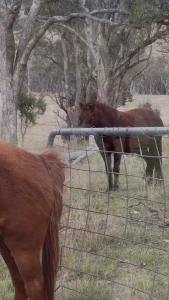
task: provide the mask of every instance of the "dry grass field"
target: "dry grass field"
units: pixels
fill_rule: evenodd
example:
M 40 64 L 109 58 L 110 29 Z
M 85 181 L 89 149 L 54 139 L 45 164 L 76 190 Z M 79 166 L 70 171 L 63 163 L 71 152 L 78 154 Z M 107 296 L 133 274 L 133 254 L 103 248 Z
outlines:
M 120 187 L 118 192 L 106 193 L 107 183 L 103 162 L 98 152 L 82 162 L 68 168 L 67 173 L 64 202 L 64 211 L 62 221 L 62 227 L 60 235 L 61 243 L 61 267 L 57 284 L 56 299 L 61 300 L 93 300 L 169 300 L 169 229 L 168 225 L 169 211 L 169 137 L 164 137 L 163 142 L 163 151 L 164 155 L 163 164 L 164 184 L 147 189 L 143 180 L 144 168 L 144 163 L 142 159 L 135 156 L 125 156 L 122 160 L 121 166 Z M 39 121 L 38 125 L 28 131 L 25 142 L 26 150 L 43 150 L 46 146 L 47 136 L 51 130 L 59 126 L 54 113 L 55 105 L 48 99 L 48 108 L 46 114 Z M 137 107 L 139 102 L 152 101 L 153 106 L 160 108 L 162 118 L 165 124 L 169 125 L 169 99 L 165 96 L 135 96 L 136 101 L 120 109 L 122 110 Z M 13 290 L 9 276 L 4 263 L 0 260 L 0 300 L 12 300 Z M 68 152 L 67 146 L 62 144 L 61 138 L 56 138 L 55 143 L 57 149 L 60 153 Z M 164 223 L 164 211 L 166 219 Z
M 55 110 L 56 112 L 56 105 L 51 99 L 47 97 L 47 105 L 48 103 L 46 114 L 45 112 L 44 116 L 40 117 L 38 124 L 34 127 L 33 128 L 29 128 L 27 133 L 26 135 L 25 144 L 25 148 L 30 150 L 38 149 L 40 150 L 46 147 L 46 145 L 47 137 L 51 130 L 61 127 L 64 125 L 63 121 L 58 119 L 58 118 L 54 112 Z M 168 126 L 169 124 L 169 96 L 165 96 L 157 95 L 159 96 L 143 95 L 145 96 L 139 95 L 135 95 L 134 97 L 134 101 L 133 103 L 129 103 L 125 106 L 119 109 L 123 111 L 135 108 L 141 103 L 145 103 L 148 99 L 152 104 L 154 108 L 158 108 L 159 107 L 161 112 L 161 116 L 165 125 Z M 58 143 L 60 144 L 60 137 Z M 19 125 L 18 127 L 18 132 L 19 130 Z
M 136 95 L 132 98 L 134 98 L 134 100 L 132 103 L 128 103 L 123 107 L 120 108 L 121 111 L 124 111 L 138 107 L 138 105 L 147 102 L 145 101 L 149 101 L 152 105 L 153 108 L 159 108 L 161 113 L 161 117 L 163 121 L 166 126 L 169 126 L 169 96 L 163 95 Z
M 120 190 L 110 194 L 106 194 L 105 191 L 107 186 L 106 177 L 103 172 L 104 166 L 98 153 L 82 164 L 76 165 L 76 168 L 71 170 L 71 189 L 67 190 L 65 201 L 68 207 L 63 219 L 68 228 L 68 232 L 63 233 L 62 242 L 63 246 L 62 251 L 62 283 L 65 287 L 64 291 L 66 296 L 60 299 L 85 299 L 133 299 L 137 300 L 154 299 L 167 299 L 168 291 L 168 281 L 169 259 L 168 253 L 169 247 L 169 233 L 168 228 L 163 226 L 163 222 L 158 215 L 150 213 L 149 207 L 156 209 L 164 209 L 167 215 L 169 212 L 169 182 L 165 181 L 165 191 L 163 186 L 146 190 L 142 178 L 144 170 L 142 164 L 142 160 L 136 157 L 126 157 L 121 165 Z M 169 180 L 169 160 L 164 162 L 163 172 L 166 180 Z M 78 291 L 85 294 L 86 298 L 81 294 L 72 291 L 70 290 Z M 169 141 L 165 140 L 166 146 L 168 150 Z

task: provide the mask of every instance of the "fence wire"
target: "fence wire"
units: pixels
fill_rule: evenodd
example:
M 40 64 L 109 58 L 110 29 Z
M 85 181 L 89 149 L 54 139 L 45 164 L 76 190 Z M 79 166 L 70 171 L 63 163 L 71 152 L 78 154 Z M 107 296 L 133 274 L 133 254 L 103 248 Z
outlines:
M 141 135 L 130 136 L 130 139 L 134 139 L 140 150 L 139 154 L 126 155 L 123 150 L 124 142 L 123 137 L 119 136 L 119 144 L 122 150 L 117 153 L 122 155 L 119 179 L 119 189 L 112 191 L 107 190 L 108 182 L 104 163 L 92 135 L 88 142 L 84 141 L 78 142 L 79 138 L 72 136 L 70 140 L 63 143 L 55 138 L 55 148 L 65 157 L 68 162 L 67 176 L 65 186 L 64 209 L 60 233 L 61 253 L 61 262 L 56 291 L 56 299 L 63 299 L 67 300 L 74 299 L 106 300 L 110 299 L 117 300 L 169 300 L 169 136 L 162 136 L 162 155 L 160 155 L 157 143 L 158 131 L 151 139 L 156 150 L 153 155 L 150 150 L 147 156 L 143 152 Z M 151 185 L 145 175 L 147 165 L 145 161 L 146 157 L 150 159 L 163 160 L 161 164 L 163 179 L 158 178 L 154 172 Z M 104 145 L 102 151 L 106 153 Z M 113 156 L 112 152 L 112 169 L 113 167 Z M 104 142 L 104 137 L 100 137 Z

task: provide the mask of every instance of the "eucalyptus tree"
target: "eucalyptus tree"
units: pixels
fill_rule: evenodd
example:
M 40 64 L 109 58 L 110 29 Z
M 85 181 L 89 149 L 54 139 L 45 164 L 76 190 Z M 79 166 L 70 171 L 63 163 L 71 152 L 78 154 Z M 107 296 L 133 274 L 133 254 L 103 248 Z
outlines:
M 141 52 L 146 46 L 151 44 L 156 40 L 168 34 L 167 29 L 169 23 L 168 12 L 168 1 L 162 5 L 161 1 L 143 0 L 136 1 L 130 0 L 97 0 L 93 1 L 81 0 L 34 0 L 30 1 L 22 0 L 1 0 L 0 7 L 0 59 L 1 63 L 0 74 L 0 87 L 2 103 L 1 139 L 9 141 L 13 143 L 17 143 L 17 112 L 19 95 L 21 91 L 27 68 L 27 64 L 32 51 L 35 47 L 40 39 L 53 24 L 62 27 L 76 37 L 73 40 L 74 45 L 77 45 L 77 38 L 87 46 L 88 66 L 90 77 L 95 77 L 98 88 L 98 98 L 104 97 L 108 102 L 117 101 L 116 98 L 127 69 L 131 68 L 138 62 L 145 58 L 140 57 Z M 83 22 L 83 30 L 79 32 L 76 26 L 76 22 Z M 62 15 L 62 2 L 69 4 L 70 9 L 66 9 Z M 78 66 L 79 54 L 78 49 L 76 49 L 76 66 Z M 137 30 L 136 39 L 132 39 L 132 30 Z M 80 71 L 76 69 L 77 74 L 76 81 L 80 80 Z M 140 30 L 142 30 L 143 38 L 139 40 Z M 90 90 L 90 79 L 86 90 Z M 64 39 L 61 47 L 64 49 Z M 80 96 L 77 96 L 76 105 Z

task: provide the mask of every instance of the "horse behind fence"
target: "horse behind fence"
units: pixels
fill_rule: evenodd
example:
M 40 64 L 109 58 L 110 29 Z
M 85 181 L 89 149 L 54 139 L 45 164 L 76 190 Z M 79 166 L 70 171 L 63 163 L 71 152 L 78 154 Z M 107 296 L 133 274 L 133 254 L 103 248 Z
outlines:
M 59 259 L 59 241 L 58 236 L 59 224 L 62 211 L 62 200 L 64 177 L 64 171 L 65 165 L 61 161 L 57 153 L 51 149 L 39 155 L 32 154 L 8 143 L 4 142 L 0 142 L 0 252 L 10 272 L 11 277 L 15 290 L 15 300 L 53 300 L 54 296 L 54 288 Z M 41 267 L 40 255 L 42 249 L 42 265 Z
M 129 136 L 122 137 L 118 136 L 103 136 L 103 137 L 95 135 L 95 141 L 99 148 L 102 157 L 104 161 L 108 179 L 108 190 L 118 189 L 118 180 L 120 168 L 121 156 L 124 153 L 134 153 L 142 155 L 147 164 L 146 171 L 146 176 L 150 184 L 152 181 L 153 171 L 155 168 L 156 178 L 162 179 L 162 172 L 161 168 L 162 158 L 161 160 L 162 152 L 162 138 L 160 135 L 156 135 L 156 139 L 143 135 L 139 137 L 133 138 Z M 98 127 L 156 127 L 154 126 L 160 127 L 164 126 L 160 117 L 152 109 L 142 108 L 133 109 L 125 112 L 122 112 L 106 104 L 95 101 L 87 104 L 80 103 L 81 110 L 79 120 L 79 126 L 83 128 Z M 113 169 L 114 177 L 114 185 L 112 180 L 111 157 L 112 151 L 114 154 L 114 165 Z

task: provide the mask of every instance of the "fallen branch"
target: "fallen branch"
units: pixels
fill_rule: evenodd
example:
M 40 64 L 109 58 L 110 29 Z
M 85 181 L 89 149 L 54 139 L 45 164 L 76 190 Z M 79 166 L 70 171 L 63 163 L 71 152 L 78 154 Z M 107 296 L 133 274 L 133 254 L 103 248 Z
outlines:
M 71 162 L 73 161 L 72 165 L 73 164 L 75 164 L 83 160 L 88 157 L 97 152 L 98 148 L 97 148 L 90 147 L 85 150 L 73 152 L 63 154 L 63 158 L 64 157 Z
M 153 208 L 149 207 L 148 210 L 150 213 L 156 213 L 161 221 L 164 223 L 165 222 L 166 224 L 166 221 L 164 213 L 164 209 L 157 208 Z

